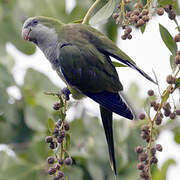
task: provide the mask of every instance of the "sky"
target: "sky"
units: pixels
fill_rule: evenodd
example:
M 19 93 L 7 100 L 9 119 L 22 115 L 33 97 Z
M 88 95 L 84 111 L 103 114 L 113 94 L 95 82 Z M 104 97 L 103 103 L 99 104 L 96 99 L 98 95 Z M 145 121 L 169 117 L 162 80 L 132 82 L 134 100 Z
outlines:
M 156 74 L 161 85 L 161 91 L 167 87 L 166 76 L 171 73 L 171 69 L 169 63 L 170 52 L 167 48 L 163 43 L 159 31 L 159 23 L 160 23 L 167 28 L 174 37 L 177 33 L 174 22 L 168 19 L 167 15 L 163 15 L 162 17 L 155 17 L 149 22 L 143 35 L 140 31 L 134 29 L 132 33 L 133 39 L 124 41 L 120 38 L 122 31 L 119 31 L 118 46 L 134 60 L 140 68 L 153 77 L 152 68 Z M 23 79 L 27 68 L 31 67 L 47 75 L 54 83 L 60 87 L 66 86 L 59 78 L 56 73 L 52 69 L 50 64 L 45 57 L 42 52 L 38 49 L 34 55 L 30 56 L 25 55 L 20 52 L 11 44 L 7 44 L 7 50 L 14 58 L 16 63 L 13 72 L 16 80 L 19 85 L 23 84 Z M 180 146 L 175 143 L 173 139 L 173 134 L 167 130 L 162 133 L 157 141 L 163 146 L 163 152 L 158 154 L 159 166 L 160 166 L 169 158 L 174 158 L 177 162 L 177 166 L 170 166 L 168 173 L 167 180 L 180 180 L 180 174 L 179 172 L 180 168 Z M 121 81 L 124 86 L 124 93 L 132 82 L 136 82 L 140 88 L 140 93 L 141 97 L 146 97 L 148 89 L 152 89 L 158 93 L 157 87 L 152 83 L 146 80 L 145 78 L 135 71 L 129 68 L 118 68 L 118 73 Z M 98 105 L 88 98 L 83 101 L 90 114 L 95 115 L 99 115 Z M 22 97 L 17 88 L 11 88 L 7 91 L 12 94 L 18 98 Z M 73 8 L 74 4 L 73 5 L 74 0 L 68 0 L 67 9 L 69 11 Z M 180 50 L 180 46 L 178 45 L 178 46 Z M 178 101 L 178 98 L 175 99 Z M 178 97 L 176 93 L 176 97 Z

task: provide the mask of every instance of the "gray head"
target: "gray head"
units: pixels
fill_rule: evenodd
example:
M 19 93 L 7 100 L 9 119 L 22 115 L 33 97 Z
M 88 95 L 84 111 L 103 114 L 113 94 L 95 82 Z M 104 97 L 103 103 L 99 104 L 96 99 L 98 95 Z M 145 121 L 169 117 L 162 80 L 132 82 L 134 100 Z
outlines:
M 56 29 L 60 28 L 62 24 L 62 23 L 55 19 L 41 16 L 36 16 L 38 17 L 32 17 L 27 19 L 24 23 L 22 30 L 22 36 L 24 40 L 32 41 L 33 42 L 39 45 L 40 44 L 47 42 L 45 41 L 49 42 L 52 39 L 52 40 L 56 40 L 52 38 L 58 38 L 57 37 Z

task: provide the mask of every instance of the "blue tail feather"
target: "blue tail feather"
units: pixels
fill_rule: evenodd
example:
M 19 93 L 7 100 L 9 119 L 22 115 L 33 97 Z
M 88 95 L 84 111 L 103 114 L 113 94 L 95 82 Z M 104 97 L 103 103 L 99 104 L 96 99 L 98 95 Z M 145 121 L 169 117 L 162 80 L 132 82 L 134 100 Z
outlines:
M 84 94 L 92 99 L 98 103 L 111 111 L 124 117 L 130 119 L 134 119 L 134 117 L 133 113 L 119 93 L 115 93 L 104 91 L 103 92 L 97 93 L 90 93 L 88 92 L 84 93 Z

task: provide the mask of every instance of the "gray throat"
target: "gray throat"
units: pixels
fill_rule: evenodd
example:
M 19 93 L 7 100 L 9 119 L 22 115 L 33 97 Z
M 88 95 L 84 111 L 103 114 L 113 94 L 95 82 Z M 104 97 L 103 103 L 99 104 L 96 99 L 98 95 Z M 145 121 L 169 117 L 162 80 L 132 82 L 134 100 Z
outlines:
M 59 48 L 58 43 L 59 45 L 58 38 L 58 37 L 54 29 L 52 29 L 48 28 L 47 30 L 46 28 L 46 33 L 44 33 L 43 37 L 40 38 L 42 39 L 38 39 L 38 44 L 37 44 L 38 46 L 43 52 L 46 57 L 50 62 L 52 66 L 52 68 L 56 70 L 59 66 L 60 64 L 59 60 L 59 56 L 60 52 L 59 53 Z

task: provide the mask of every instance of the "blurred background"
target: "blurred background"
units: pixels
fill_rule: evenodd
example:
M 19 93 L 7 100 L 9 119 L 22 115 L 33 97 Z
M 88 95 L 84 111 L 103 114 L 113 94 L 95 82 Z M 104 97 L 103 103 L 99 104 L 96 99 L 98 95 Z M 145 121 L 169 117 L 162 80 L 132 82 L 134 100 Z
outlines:
M 58 99 L 44 95 L 44 91 L 58 91 L 65 86 L 52 69 L 51 66 L 39 49 L 35 47 L 32 43 L 24 42 L 21 37 L 21 30 L 24 20 L 29 17 L 38 15 L 51 16 L 57 18 L 66 23 L 72 22 L 83 18 L 94 0 L 0 0 L 0 157 L 1 161 L 0 166 L 0 180 L 47 180 L 51 179 L 46 173 L 48 166 L 45 159 L 49 156 L 53 154 L 44 141 L 45 136 L 49 135 L 47 121 L 49 117 L 57 119 L 56 115 L 51 107 Z M 100 118 L 97 104 L 89 99 L 78 101 L 71 99 L 67 113 L 67 119 L 70 123 L 71 144 L 70 153 L 77 163 L 64 171 L 70 179 L 79 180 L 113 180 L 113 175 L 109 165 L 109 161 L 108 150 Z M 120 37 L 123 32 L 115 23 L 113 19 L 111 18 L 95 27 L 102 31 L 114 41 L 117 42 L 119 47 L 125 52 L 145 71 L 153 77 L 152 69 L 156 72 L 160 85 L 161 91 L 167 87 L 165 79 L 167 75 L 171 73 L 169 59 L 170 53 L 167 48 L 162 42 L 159 31 L 159 23 L 163 24 L 170 32 L 173 36 L 177 34 L 174 23 L 168 19 L 167 14 L 161 17 L 153 16 L 152 20 L 149 22 L 143 35 L 139 30 L 133 29 L 133 40 L 122 41 Z M 140 127 L 145 122 L 133 121 L 129 121 L 118 116 L 114 116 L 114 124 L 115 144 L 118 172 L 120 179 L 127 180 L 139 180 L 139 175 L 136 169 L 137 161 L 137 156 L 134 151 L 135 146 L 144 144 L 140 137 Z M 154 167 L 153 172 L 153 180 L 180 180 L 180 119 L 176 118 L 175 120 L 166 119 L 163 124 L 159 129 L 158 141 L 163 147 L 163 152 L 158 155 L 159 162 L 158 167 Z M 156 86 L 151 83 L 130 68 L 118 68 L 119 77 L 124 87 L 124 92 L 132 103 L 138 114 L 142 112 L 148 89 L 154 89 L 158 95 L 158 90 Z M 176 91 L 174 98 L 177 103 L 179 102 L 179 95 Z M 108 0 L 102 0 L 98 8 L 103 6 Z M 178 19 L 180 23 L 180 15 Z

